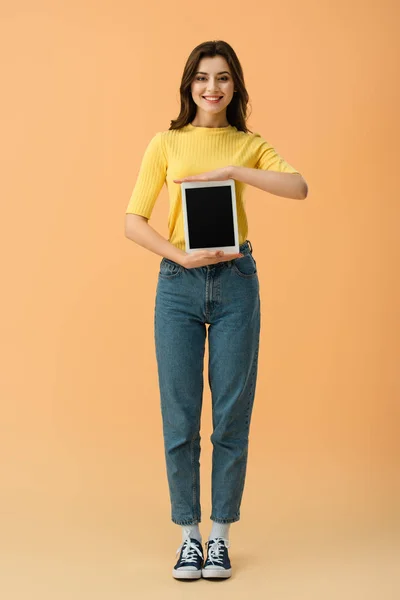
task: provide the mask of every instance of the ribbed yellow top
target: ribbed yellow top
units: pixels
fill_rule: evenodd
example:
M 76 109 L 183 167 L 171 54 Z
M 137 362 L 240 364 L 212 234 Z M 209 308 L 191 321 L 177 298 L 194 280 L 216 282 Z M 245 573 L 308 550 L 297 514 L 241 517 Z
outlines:
M 182 206 L 181 185 L 173 180 L 232 165 L 291 173 L 299 173 L 279 155 L 273 147 L 258 133 L 245 133 L 232 126 L 212 128 L 195 126 L 189 124 L 180 129 L 157 132 L 149 142 L 143 156 L 136 182 L 127 207 L 126 212 L 141 215 L 150 219 L 153 208 L 164 183 L 167 185 L 170 203 L 168 220 L 169 242 L 185 251 L 185 243 Z M 240 245 L 248 238 L 248 224 L 245 210 L 244 195 L 246 184 L 235 180 L 239 239 Z

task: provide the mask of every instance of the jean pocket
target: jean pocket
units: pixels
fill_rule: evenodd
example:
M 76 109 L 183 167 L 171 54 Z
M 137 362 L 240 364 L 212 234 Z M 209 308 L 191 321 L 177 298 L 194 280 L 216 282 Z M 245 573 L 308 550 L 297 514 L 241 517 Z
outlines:
M 177 263 L 168 259 L 164 257 L 161 261 L 159 271 L 159 277 L 169 279 L 179 276 L 183 272 L 183 267 Z
M 256 262 L 252 254 L 253 253 L 246 253 L 243 257 L 235 259 L 232 262 L 233 272 L 242 277 L 249 278 L 257 276 L 257 267 Z

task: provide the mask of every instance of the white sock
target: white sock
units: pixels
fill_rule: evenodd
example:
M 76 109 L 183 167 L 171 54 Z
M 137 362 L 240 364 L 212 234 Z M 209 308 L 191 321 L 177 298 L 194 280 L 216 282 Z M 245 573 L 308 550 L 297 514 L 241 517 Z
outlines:
M 185 540 L 187 536 L 197 539 L 201 544 L 202 542 L 202 537 L 199 529 L 199 525 L 197 524 L 193 524 L 195 525 L 189 525 L 181 526 L 182 528 L 182 541 L 184 541 Z
M 231 523 L 219 523 L 212 521 L 212 528 L 208 540 L 213 539 L 217 537 L 222 537 L 229 540 L 229 530 Z

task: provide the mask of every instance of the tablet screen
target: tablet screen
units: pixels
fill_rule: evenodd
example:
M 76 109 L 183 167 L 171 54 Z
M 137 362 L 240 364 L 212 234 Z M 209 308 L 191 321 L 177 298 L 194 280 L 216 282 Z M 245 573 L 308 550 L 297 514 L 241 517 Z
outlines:
M 210 248 L 222 246 L 233 246 L 235 242 L 234 219 L 232 208 L 232 199 L 231 186 L 220 185 L 186 189 L 186 204 L 188 231 L 190 246 L 194 248 Z

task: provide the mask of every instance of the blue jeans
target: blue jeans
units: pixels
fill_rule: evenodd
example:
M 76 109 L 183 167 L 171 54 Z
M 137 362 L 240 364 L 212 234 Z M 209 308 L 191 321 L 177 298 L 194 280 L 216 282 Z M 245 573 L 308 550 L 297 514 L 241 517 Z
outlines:
M 239 520 L 247 463 L 250 422 L 255 393 L 258 362 L 260 323 L 260 300 L 258 275 L 250 241 L 246 240 L 240 247 L 243 257 L 206 266 L 188 269 L 169 259 L 162 258 L 158 278 L 155 306 L 154 327 L 166 465 L 171 505 L 172 522 L 182 526 L 201 522 L 200 489 L 200 429 L 203 389 L 203 372 L 205 343 L 208 323 L 209 364 L 209 382 L 212 399 L 212 414 L 213 432 L 210 439 L 213 445 L 212 466 L 212 509 L 210 519 L 220 523 L 231 523 Z

